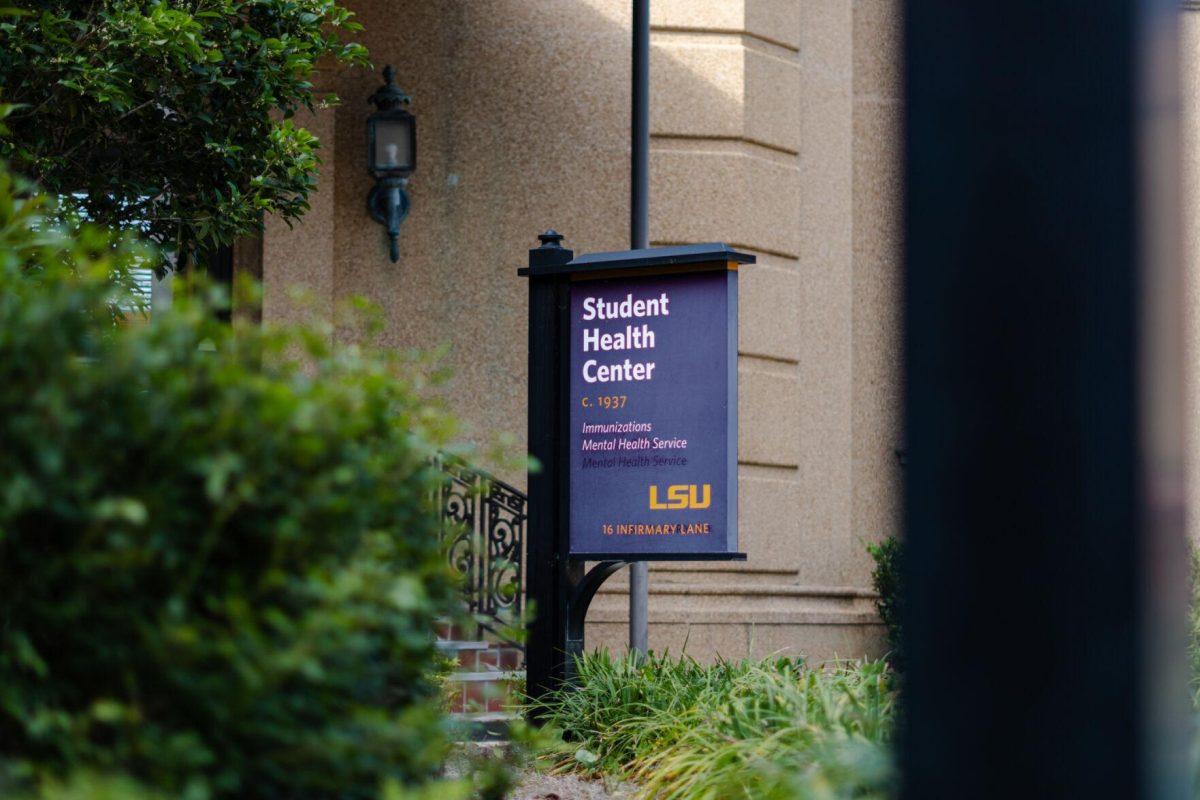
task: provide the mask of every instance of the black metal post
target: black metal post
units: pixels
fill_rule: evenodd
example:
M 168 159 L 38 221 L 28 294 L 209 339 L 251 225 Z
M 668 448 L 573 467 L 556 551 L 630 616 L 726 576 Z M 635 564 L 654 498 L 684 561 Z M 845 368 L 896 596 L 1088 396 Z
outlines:
M 1179 776 L 1181 735 L 1164 708 L 1183 716 L 1190 706 L 1181 675 L 1163 667 L 1183 655 L 1162 649 L 1165 612 L 1186 561 L 1180 523 L 1182 507 L 1178 275 L 1172 238 L 1177 155 L 1170 145 L 1179 99 L 1172 96 L 1175 3 L 1108 0 L 1081 5 L 1075 0 L 944 2 L 906 1 L 906 503 L 907 562 L 905 727 L 902 745 L 903 798 L 1172 798 L 1185 796 Z
M 569 486 L 568 419 L 569 374 L 565 366 L 566 333 L 569 326 L 569 279 L 563 274 L 541 274 L 539 269 L 567 264 L 574 252 L 561 246 L 563 237 L 552 229 L 539 236 L 540 246 L 529 251 L 529 310 L 529 384 L 528 423 L 529 451 L 541 467 L 528 475 L 528 519 L 526 557 L 526 606 L 532 613 L 526 650 L 527 694 L 536 700 L 574 677 L 574 658 L 583 653 L 585 616 L 590 603 L 603 581 L 628 562 L 606 560 L 585 574 L 584 562 L 569 560 Z
M 632 19 L 631 165 L 630 249 L 648 248 L 649 244 L 648 224 L 649 220 L 649 69 L 650 43 L 649 0 L 633 0 Z M 644 654 L 648 648 L 648 563 L 635 561 L 630 571 L 630 650 Z
M 529 451 L 540 466 L 528 476 L 527 607 L 532 615 L 526 652 L 527 692 L 535 698 L 561 684 L 567 607 L 569 596 L 564 528 L 560 518 L 566 468 L 560 461 L 562 454 L 560 429 L 564 408 L 561 364 L 563 340 L 562 296 L 567 292 L 564 277 L 529 275 L 528 412 Z M 529 251 L 529 268 L 568 263 L 574 252 L 561 246 L 562 236 L 551 230 L 538 237 L 542 245 Z

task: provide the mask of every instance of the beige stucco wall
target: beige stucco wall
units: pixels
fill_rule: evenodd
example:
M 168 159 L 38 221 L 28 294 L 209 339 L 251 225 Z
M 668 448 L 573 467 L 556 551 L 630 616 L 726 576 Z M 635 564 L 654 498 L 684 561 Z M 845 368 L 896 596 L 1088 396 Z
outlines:
M 1182 242 L 1184 263 L 1186 352 L 1185 390 L 1186 406 L 1187 508 L 1200 510 L 1200 225 L 1196 222 L 1200 217 L 1200 2 L 1184 2 L 1179 34 L 1181 76 L 1180 91 L 1182 103 L 1180 132 L 1183 168 L 1182 181 Z M 1194 546 L 1200 546 L 1200 512 L 1187 515 L 1188 537 Z
M 879 649 L 864 544 L 898 527 L 899 367 L 899 18 L 896 0 L 652 0 L 651 239 L 655 245 L 720 240 L 757 254 L 760 263 L 741 272 L 739 496 L 745 564 L 655 566 L 651 574 L 651 647 L 730 656 L 787 649 L 820 657 L 854 655 Z M 295 231 L 271 222 L 262 245 L 266 320 L 294 318 L 290 287 L 307 284 L 315 311 L 326 313 L 347 295 L 365 295 L 385 309 L 387 347 L 426 349 L 448 344 L 453 405 L 478 441 L 499 430 L 525 440 L 526 285 L 514 274 L 539 231 L 554 226 L 577 252 L 625 248 L 628 240 L 629 0 L 459 0 L 448 2 L 354 0 L 375 64 L 393 63 L 419 120 L 419 165 L 411 186 L 413 212 L 402 228 L 400 264 L 388 262 L 382 229 L 365 214 L 364 122 L 378 78 L 362 70 L 323 74 L 319 84 L 340 94 L 342 106 L 308 121 L 324 142 L 326 164 L 312 212 Z M 623 579 L 615 579 L 592 606 L 588 643 L 621 646 L 628 616 Z

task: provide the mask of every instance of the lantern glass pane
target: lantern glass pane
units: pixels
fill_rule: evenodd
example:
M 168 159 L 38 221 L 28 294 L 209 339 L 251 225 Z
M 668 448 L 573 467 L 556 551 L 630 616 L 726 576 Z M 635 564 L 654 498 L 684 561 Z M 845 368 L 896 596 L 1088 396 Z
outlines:
M 375 137 L 375 170 L 410 170 L 412 161 L 411 139 L 407 120 L 380 120 L 376 122 Z

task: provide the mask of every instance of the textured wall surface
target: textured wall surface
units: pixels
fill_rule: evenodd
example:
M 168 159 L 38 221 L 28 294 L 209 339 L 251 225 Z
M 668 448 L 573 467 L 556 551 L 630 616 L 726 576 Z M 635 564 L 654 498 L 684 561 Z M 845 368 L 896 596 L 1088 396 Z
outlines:
M 1183 171 L 1182 178 L 1182 208 L 1183 212 L 1182 239 L 1185 289 L 1186 361 L 1190 368 L 1185 373 L 1186 404 L 1187 502 L 1188 509 L 1200 509 L 1200 241 L 1200 177 L 1200 3 L 1184 2 L 1179 33 L 1181 78 L 1180 85 L 1182 108 L 1180 129 Z M 1192 510 L 1188 516 L 1188 537 L 1194 546 L 1200 546 L 1200 514 Z
M 788 650 L 820 657 L 857 655 L 879 647 L 864 544 L 898 528 L 899 366 L 899 4 L 892 0 L 652 0 L 651 239 L 655 245 L 721 240 L 759 255 L 759 264 L 741 271 L 739 494 L 745 564 L 665 565 L 651 569 L 651 647 L 730 656 Z M 514 274 L 539 231 L 554 226 L 577 252 L 625 248 L 628 238 L 629 0 L 457 0 L 450 2 L 352 0 L 376 66 L 392 63 L 419 119 L 419 163 L 410 188 L 414 207 L 401 232 L 401 263 L 388 263 L 384 233 L 365 213 L 364 123 L 378 78 L 362 69 L 321 75 L 319 85 L 339 93 L 343 105 L 310 121 L 325 144 L 325 169 L 313 211 L 295 230 L 271 223 L 262 246 L 267 320 L 301 315 L 288 287 L 305 284 L 312 308 L 325 314 L 350 295 L 365 295 L 385 309 L 385 344 L 400 349 L 449 346 L 445 358 L 455 377 L 446 391 L 477 442 L 506 431 L 523 446 L 525 431 L 526 285 Z M 624 645 L 627 615 L 626 586 L 620 576 L 598 596 L 589 619 L 589 644 Z M 523 475 L 503 475 L 520 486 Z

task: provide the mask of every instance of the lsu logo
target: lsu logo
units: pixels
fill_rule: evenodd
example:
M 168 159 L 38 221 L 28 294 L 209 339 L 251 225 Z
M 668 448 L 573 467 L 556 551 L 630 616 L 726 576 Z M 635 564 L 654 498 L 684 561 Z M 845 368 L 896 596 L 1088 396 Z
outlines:
M 704 509 L 709 507 L 711 503 L 711 488 L 708 483 L 701 486 L 693 485 L 672 485 L 667 487 L 665 501 L 660 501 L 658 487 L 652 484 L 649 488 L 649 508 L 655 510 L 692 509 Z

